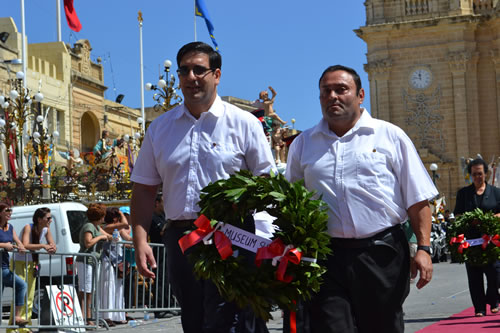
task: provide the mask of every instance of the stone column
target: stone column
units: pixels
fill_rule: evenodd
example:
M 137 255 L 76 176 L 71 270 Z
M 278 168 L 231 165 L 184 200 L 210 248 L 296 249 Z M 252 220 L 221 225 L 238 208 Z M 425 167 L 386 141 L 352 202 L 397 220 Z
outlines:
M 467 112 L 467 90 L 466 73 L 467 63 L 471 56 L 466 52 L 452 52 L 448 54 L 448 61 L 452 79 L 452 86 L 453 104 L 455 123 L 455 139 L 457 150 L 456 162 L 459 170 L 461 170 L 460 157 L 468 158 L 470 156 L 469 143 L 469 130 Z M 458 174 L 459 185 L 464 185 L 464 181 L 461 176 L 460 171 Z
M 374 109 L 370 110 L 372 115 L 376 118 L 388 121 L 390 121 L 390 87 L 389 85 L 390 73 L 392 66 L 392 61 L 389 57 L 381 60 L 371 61 L 364 65 L 365 71 L 369 74 L 370 86 L 370 96 Z
M 496 98 L 497 104 L 496 102 L 497 115 L 498 121 L 497 128 L 500 128 L 500 107 L 499 109 L 500 103 L 500 53 L 499 49 L 494 49 L 489 51 L 492 59 L 492 61 L 494 64 L 496 79 Z

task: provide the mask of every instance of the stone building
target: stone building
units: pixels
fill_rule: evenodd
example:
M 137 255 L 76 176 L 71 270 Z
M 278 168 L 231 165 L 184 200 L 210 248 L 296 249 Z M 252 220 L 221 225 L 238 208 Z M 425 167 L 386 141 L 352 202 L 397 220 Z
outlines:
M 106 129 L 110 131 L 110 137 L 114 139 L 127 134 L 131 136 L 140 130 L 137 120 L 140 115 L 140 110 L 127 107 L 119 103 L 104 99 L 104 93 L 108 88 L 104 85 L 103 68 L 100 63 L 91 60 L 91 46 L 89 40 L 79 40 L 72 47 L 62 42 L 53 42 L 28 44 L 27 51 L 27 65 L 26 82 L 31 95 L 37 92 L 43 93 L 44 98 L 40 105 L 32 104 L 33 113 L 40 112 L 46 116 L 45 125 L 49 133 L 56 131 L 60 133 L 55 149 L 63 152 L 75 148 L 84 153 L 90 152 L 100 137 L 102 130 Z M 22 58 L 22 35 L 18 30 L 12 18 L 0 18 L 0 34 L 5 31 L 9 36 L 5 42 L 0 41 L 0 95 L 8 95 L 11 88 L 10 80 L 14 78 L 16 72 L 22 70 L 22 65 L 4 64 L 5 60 L 18 59 Z M 66 163 L 59 154 L 55 154 L 55 163 L 62 164 Z M 33 133 L 33 117 L 27 129 L 29 135 Z M 117 153 L 124 158 L 125 150 Z M 1 143 L 0 152 L 3 148 L 5 156 L 5 146 Z M 0 160 L 0 164 L 5 165 L 5 160 Z
M 454 207 L 456 191 L 466 183 L 463 171 L 462 159 L 481 154 L 488 164 L 500 156 L 500 51 L 500 5 L 498 0 L 366 0 L 366 25 L 356 30 L 357 35 L 367 43 L 367 62 L 365 69 L 369 75 L 371 110 L 372 116 L 389 121 L 403 128 L 413 141 L 428 169 L 430 163 L 438 163 L 440 178 L 436 180 L 440 192 L 446 196 L 449 206 Z

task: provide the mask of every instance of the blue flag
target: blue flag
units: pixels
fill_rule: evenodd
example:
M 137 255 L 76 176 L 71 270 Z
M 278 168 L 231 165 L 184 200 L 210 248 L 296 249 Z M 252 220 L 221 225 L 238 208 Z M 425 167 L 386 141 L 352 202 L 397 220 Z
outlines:
M 218 50 L 218 45 L 214 37 L 214 28 L 207 9 L 204 0 L 196 0 L 195 5 L 195 15 L 204 18 L 206 23 L 209 34 L 213 44 L 214 44 L 216 50 Z

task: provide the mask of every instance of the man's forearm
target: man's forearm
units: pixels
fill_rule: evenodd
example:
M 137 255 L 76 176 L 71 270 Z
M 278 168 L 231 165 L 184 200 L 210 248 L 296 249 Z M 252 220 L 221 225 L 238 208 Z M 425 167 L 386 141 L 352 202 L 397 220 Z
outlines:
M 134 245 L 147 240 L 147 234 L 149 230 L 152 218 L 152 214 L 154 209 L 155 198 L 157 193 L 157 186 L 152 186 L 134 183 L 132 191 L 131 204 L 131 222 L 133 230 Z
M 418 245 L 430 246 L 431 218 L 431 211 L 427 200 L 420 202 L 415 204 L 408 209 L 408 213 L 410 220 L 411 226 L 416 236 Z

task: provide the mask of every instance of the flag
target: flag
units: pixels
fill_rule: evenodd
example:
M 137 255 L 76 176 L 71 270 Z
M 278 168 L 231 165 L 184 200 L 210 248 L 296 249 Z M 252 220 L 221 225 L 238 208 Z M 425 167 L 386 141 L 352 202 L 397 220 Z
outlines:
M 78 32 L 81 30 L 82 26 L 78 18 L 75 10 L 73 4 L 73 0 L 64 0 L 64 5 L 65 13 L 68 25 L 72 30 Z
M 204 0 L 196 0 L 195 5 L 195 15 L 204 18 L 206 23 L 209 34 L 213 44 L 214 44 L 216 50 L 218 50 L 218 45 L 213 35 L 214 29 L 213 25 L 207 10 Z

